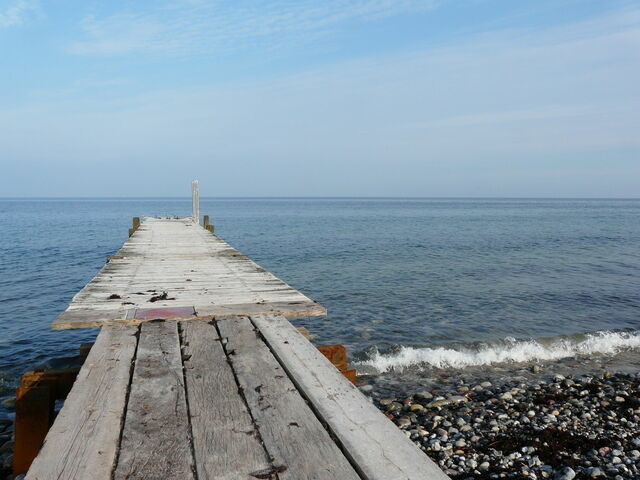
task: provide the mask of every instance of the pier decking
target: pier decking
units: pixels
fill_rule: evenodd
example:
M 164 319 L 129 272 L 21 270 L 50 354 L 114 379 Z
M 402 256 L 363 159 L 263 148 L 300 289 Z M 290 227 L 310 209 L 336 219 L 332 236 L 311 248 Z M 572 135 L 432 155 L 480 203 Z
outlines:
M 189 218 L 170 219 L 151 218 L 141 224 L 135 233 L 115 255 L 111 257 L 100 273 L 74 297 L 67 310 L 53 322 L 52 328 L 61 329 L 104 326 L 110 324 L 139 323 L 156 315 L 155 310 L 173 308 L 175 312 L 162 316 L 185 320 L 196 315 L 200 318 L 267 313 L 279 313 L 286 316 L 310 316 L 327 314 L 325 309 L 259 266 L 215 235 L 202 228 Z
M 90 283 L 75 296 L 68 309 L 54 321 L 53 328 L 102 327 L 76 381 L 27 476 L 27 480 L 136 479 L 324 479 L 407 480 L 448 478 L 304 337 L 284 317 L 324 315 L 325 309 L 260 267 L 190 219 L 147 219 Z

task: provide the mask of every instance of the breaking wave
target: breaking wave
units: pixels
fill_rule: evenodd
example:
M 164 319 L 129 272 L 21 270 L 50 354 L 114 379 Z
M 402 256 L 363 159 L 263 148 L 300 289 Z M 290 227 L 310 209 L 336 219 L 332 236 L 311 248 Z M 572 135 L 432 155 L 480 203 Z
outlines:
M 559 360 L 564 358 L 596 354 L 613 355 L 627 350 L 640 349 L 640 331 L 624 332 L 601 331 L 570 338 L 519 340 L 511 338 L 498 342 L 475 347 L 448 348 L 444 347 L 429 348 L 403 347 L 392 353 L 381 353 L 375 350 L 368 359 L 356 363 L 357 366 L 374 368 L 378 373 L 418 366 L 440 368 L 458 368 L 506 363 Z

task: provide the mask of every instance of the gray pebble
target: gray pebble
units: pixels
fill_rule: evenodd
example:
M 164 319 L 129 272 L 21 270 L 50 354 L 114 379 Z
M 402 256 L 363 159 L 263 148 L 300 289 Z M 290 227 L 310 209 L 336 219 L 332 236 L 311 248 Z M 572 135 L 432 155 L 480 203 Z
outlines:
M 572 468 L 568 467 L 565 467 L 557 473 L 554 478 L 556 480 L 571 480 L 575 478 L 576 474 L 576 473 Z

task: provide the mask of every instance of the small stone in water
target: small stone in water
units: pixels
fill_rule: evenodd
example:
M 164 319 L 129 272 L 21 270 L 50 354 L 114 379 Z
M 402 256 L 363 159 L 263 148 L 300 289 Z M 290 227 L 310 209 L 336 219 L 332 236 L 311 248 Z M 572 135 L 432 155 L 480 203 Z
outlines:
M 415 398 L 418 400 L 429 400 L 433 399 L 433 395 L 430 392 L 426 391 L 422 391 L 424 392 L 419 392 L 415 394 Z

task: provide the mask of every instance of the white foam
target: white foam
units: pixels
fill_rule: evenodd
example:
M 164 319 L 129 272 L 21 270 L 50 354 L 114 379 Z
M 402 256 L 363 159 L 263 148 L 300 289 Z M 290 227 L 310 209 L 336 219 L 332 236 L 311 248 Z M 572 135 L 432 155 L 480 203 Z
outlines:
M 523 340 L 507 339 L 498 344 L 488 345 L 477 348 L 425 348 L 401 347 L 400 351 L 389 354 L 382 354 L 376 351 L 366 360 L 357 363 L 357 365 L 371 367 L 380 373 L 392 370 L 402 370 L 407 367 L 420 366 L 440 368 L 458 368 L 506 363 L 556 360 L 579 355 L 598 354 L 614 355 L 622 351 L 640 348 L 640 332 L 616 332 L 604 331 L 583 335 L 580 340 L 566 338 L 551 340 Z

